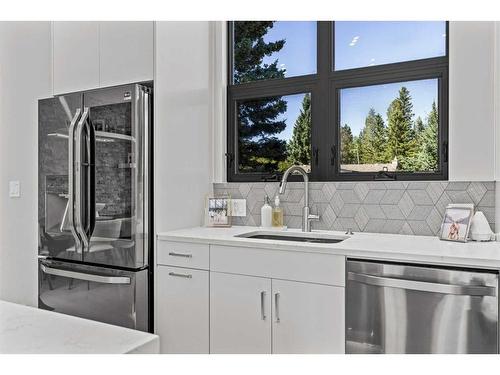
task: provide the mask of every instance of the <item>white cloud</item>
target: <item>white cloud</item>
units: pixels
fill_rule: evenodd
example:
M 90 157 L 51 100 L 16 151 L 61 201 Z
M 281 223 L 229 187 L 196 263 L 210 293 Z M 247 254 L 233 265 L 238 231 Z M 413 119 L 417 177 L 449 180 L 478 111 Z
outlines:
M 360 37 L 358 36 L 354 36 L 349 45 L 349 46 L 353 47 L 351 46 L 355 46 Z

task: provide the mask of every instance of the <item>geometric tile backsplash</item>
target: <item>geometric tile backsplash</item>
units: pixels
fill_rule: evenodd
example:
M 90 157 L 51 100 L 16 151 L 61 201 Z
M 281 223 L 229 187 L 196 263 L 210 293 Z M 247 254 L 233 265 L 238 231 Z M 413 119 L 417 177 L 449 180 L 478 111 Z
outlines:
M 416 182 L 406 181 L 378 181 L 374 182 L 309 182 L 309 197 L 311 213 L 320 215 L 320 222 L 312 222 L 312 229 L 337 230 L 344 231 L 348 230 L 381 233 L 393 233 L 423 235 L 436 235 L 439 231 L 445 208 L 450 203 L 473 203 L 476 210 L 483 211 L 493 230 L 495 217 L 495 182 L 470 182 L 420 181 Z M 233 198 L 245 198 L 247 202 L 247 217 L 233 217 L 233 225 L 260 226 L 260 211 L 265 195 L 269 196 L 273 205 L 279 186 L 279 182 L 259 182 L 257 183 L 214 183 L 214 195 L 228 194 Z M 303 182 L 288 182 L 285 194 L 280 197 L 285 217 L 285 225 L 291 228 L 300 228 L 303 203 Z

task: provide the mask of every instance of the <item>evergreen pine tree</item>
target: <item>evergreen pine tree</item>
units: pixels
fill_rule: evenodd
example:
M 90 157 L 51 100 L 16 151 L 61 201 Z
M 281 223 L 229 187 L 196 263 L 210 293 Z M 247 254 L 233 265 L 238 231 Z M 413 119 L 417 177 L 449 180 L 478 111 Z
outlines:
M 404 86 L 399 90 L 399 95 L 398 99 L 400 100 L 405 121 L 411 124 L 414 115 L 413 110 L 412 98 L 408 89 Z
M 427 124 L 421 134 L 419 145 L 419 150 L 415 157 L 415 170 L 424 171 L 433 171 L 438 169 L 438 125 L 439 123 L 437 107 L 435 102 L 433 102 L 431 111 L 427 119 Z
M 408 160 L 414 156 L 416 150 L 416 146 L 412 124 L 413 113 L 410 92 L 403 86 L 399 92 L 399 96 L 390 104 L 387 115 L 388 121 L 388 137 L 387 148 L 390 161 L 396 157 L 398 161 L 398 169 L 405 170 L 414 170 Z
M 353 136 L 351 128 L 346 124 L 341 126 L 340 130 L 341 140 L 341 147 L 340 164 L 357 164 L 357 151 L 356 149 L 357 145 Z
M 385 150 L 387 140 L 386 131 L 383 119 L 381 115 L 375 112 L 374 108 L 371 108 L 365 120 L 365 125 L 359 136 L 360 140 L 360 144 L 361 162 L 365 164 L 382 163 L 387 161 L 387 154 Z
M 306 94 L 303 99 L 302 104 L 302 108 L 299 115 L 296 120 L 294 125 L 292 137 L 287 146 L 287 165 L 280 166 L 280 169 L 284 170 L 289 166 L 294 164 L 301 165 L 310 165 L 311 151 L 311 98 L 310 94 Z
M 237 114 L 238 126 L 239 170 L 243 172 L 261 172 L 274 173 L 278 168 L 280 163 L 286 160 L 286 141 L 279 139 L 276 135 L 282 132 L 286 127 L 285 120 L 279 117 L 287 111 L 287 104 L 280 95 L 263 99 L 239 102 Z M 281 50 L 285 44 L 285 40 L 280 40 L 273 42 L 265 42 L 264 37 L 273 26 L 274 22 L 234 21 L 234 83 L 242 83 L 264 79 L 284 78 L 285 70 L 278 67 L 278 59 L 269 64 L 262 63 L 265 57 Z
M 425 128 L 424 122 L 420 116 L 418 116 L 415 122 L 414 128 L 415 136 L 417 138 L 418 138 Z

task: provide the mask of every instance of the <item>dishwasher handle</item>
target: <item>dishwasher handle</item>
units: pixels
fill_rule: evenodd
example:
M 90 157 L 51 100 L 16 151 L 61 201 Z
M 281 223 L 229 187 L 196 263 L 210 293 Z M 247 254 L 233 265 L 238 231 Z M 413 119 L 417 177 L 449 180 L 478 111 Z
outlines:
M 455 295 L 478 296 L 491 296 L 496 297 L 497 292 L 495 287 L 483 286 L 472 286 L 448 284 L 395 278 L 383 277 L 352 272 L 348 272 L 348 280 L 374 286 L 387 287 L 411 290 L 437 293 Z

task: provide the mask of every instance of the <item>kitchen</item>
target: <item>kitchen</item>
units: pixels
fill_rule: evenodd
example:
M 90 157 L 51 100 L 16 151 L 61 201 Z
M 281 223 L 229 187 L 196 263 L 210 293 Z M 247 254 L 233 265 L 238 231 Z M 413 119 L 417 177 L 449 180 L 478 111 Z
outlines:
M 0 291 L 3 343 L 12 342 L 6 321 L 16 325 L 14 316 L 32 319 L 37 325 L 16 336 L 20 345 L 2 345 L 1 353 L 121 353 L 204 354 L 499 353 L 498 279 L 499 267 L 497 180 L 500 173 L 500 161 L 498 44 L 500 24 L 493 21 L 457 21 L 445 13 L 435 20 L 393 21 L 350 21 L 367 17 L 327 20 L 274 17 L 280 21 L 232 21 L 246 17 L 225 17 L 224 21 L 144 21 L 159 18 L 152 15 L 141 21 L 52 21 L 0 22 L 0 162 Z M 409 124 L 406 143 L 391 143 L 395 132 Z M 68 328 L 54 335 L 40 333 L 53 324 Z M 469 210 L 470 214 L 462 223 L 452 215 Z M 34 336 L 51 341 L 26 346 Z M 384 134 L 382 145 L 375 143 L 378 130 Z M 59 347 L 56 343 L 67 340 L 78 345 Z M 299 133 L 306 126 L 306 148 Z M 116 336 L 116 347 L 102 343 Z

